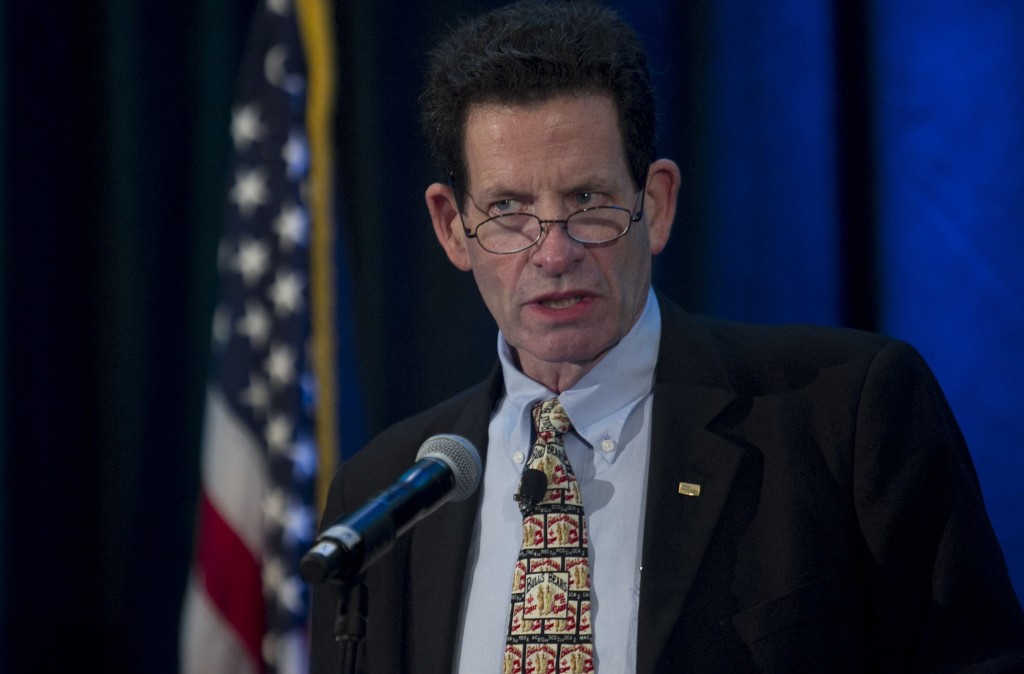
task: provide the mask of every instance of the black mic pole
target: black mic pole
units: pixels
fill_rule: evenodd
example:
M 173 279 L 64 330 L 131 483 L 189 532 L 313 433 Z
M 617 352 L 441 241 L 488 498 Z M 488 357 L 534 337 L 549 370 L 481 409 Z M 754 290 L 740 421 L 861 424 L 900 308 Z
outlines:
M 339 648 L 341 674 L 356 674 L 359 650 L 366 633 L 367 611 L 367 591 L 361 575 L 353 580 L 339 583 L 339 594 L 334 626 L 334 636 Z

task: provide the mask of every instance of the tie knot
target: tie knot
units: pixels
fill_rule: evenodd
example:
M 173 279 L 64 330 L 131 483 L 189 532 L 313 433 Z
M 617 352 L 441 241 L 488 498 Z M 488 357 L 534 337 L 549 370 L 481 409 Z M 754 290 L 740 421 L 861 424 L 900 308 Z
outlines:
M 561 433 L 565 433 L 572 428 L 572 424 L 561 403 L 557 397 L 537 404 L 533 409 L 533 413 L 535 425 L 538 431 L 551 430 Z

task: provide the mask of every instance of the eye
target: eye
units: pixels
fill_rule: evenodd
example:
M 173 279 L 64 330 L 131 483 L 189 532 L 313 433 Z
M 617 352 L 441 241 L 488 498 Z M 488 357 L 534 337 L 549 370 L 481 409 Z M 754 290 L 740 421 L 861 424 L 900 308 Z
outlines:
M 524 210 L 521 202 L 516 199 L 503 199 L 492 204 L 489 209 L 490 214 L 497 215 L 520 212 Z
M 580 192 L 575 194 L 575 203 L 578 207 L 583 208 L 593 207 L 602 204 L 602 195 L 594 192 Z

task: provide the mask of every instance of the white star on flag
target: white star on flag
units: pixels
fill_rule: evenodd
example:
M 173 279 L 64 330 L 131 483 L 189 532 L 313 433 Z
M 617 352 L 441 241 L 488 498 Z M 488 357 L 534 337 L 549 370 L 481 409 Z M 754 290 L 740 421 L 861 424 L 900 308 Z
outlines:
M 276 344 L 271 347 L 270 352 L 265 364 L 267 373 L 272 384 L 276 387 L 283 387 L 293 382 L 296 374 L 296 355 L 293 349 L 287 344 Z
M 269 10 L 280 16 L 287 16 L 291 8 L 291 2 L 288 0 L 267 0 L 266 5 Z
M 266 172 L 262 168 L 247 169 L 236 171 L 235 183 L 229 194 L 231 201 L 237 205 L 242 216 L 247 218 L 252 216 L 258 207 L 266 204 L 269 197 Z
M 231 127 L 230 131 L 233 141 L 236 150 L 246 150 L 253 144 L 264 140 L 267 130 L 260 120 L 260 109 L 255 103 L 236 107 L 232 113 Z
M 293 612 L 296 612 L 303 608 L 302 591 L 302 584 L 297 576 L 289 576 L 277 585 L 277 596 L 280 604 L 284 606 Z
M 268 290 L 268 294 L 278 315 L 284 316 L 296 312 L 303 307 L 303 297 L 304 281 L 299 273 L 288 271 L 290 272 L 281 272 L 276 275 L 274 282 Z
M 277 218 L 272 222 L 272 228 L 279 238 L 279 244 L 283 250 L 290 252 L 297 245 L 305 246 L 308 242 L 309 220 L 306 211 L 293 203 L 285 202 Z
M 270 491 L 264 500 L 262 511 L 264 518 L 278 526 L 283 528 L 286 508 L 286 495 L 281 489 L 275 488 Z M 275 565 L 266 567 L 264 575 L 276 575 L 280 570 L 279 562 L 275 561 Z
M 294 429 L 294 425 L 290 419 L 284 414 L 278 414 L 270 418 L 267 423 L 265 431 L 265 439 L 269 448 L 273 453 L 278 454 L 284 453 L 291 441 Z
M 256 373 L 250 372 L 249 377 L 249 387 L 239 392 L 239 397 L 242 402 L 249 406 L 256 415 L 263 416 L 269 408 L 271 401 L 271 397 L 269 389 L 265 380 Z
M 262 349 L 265 345 L 270 334 L 272 326 L 271 318 L 265 308 L 257 301 L 246 301 L 245 315 L 237 321 L 236 329 L 238 333 L 247 337 L 254 348 Z
M 243 237 L 239 244 L 234 267 L 242 276 L 246 286 L 254 286 L 268 269 L 270 265 L 269 251 L 266 245 L 260 241 L 247 237 Z

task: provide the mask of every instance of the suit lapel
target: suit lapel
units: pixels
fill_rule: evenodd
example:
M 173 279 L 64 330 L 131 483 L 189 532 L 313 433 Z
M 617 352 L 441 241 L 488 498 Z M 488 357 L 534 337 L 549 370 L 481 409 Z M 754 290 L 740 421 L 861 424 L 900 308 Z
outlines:
M 445 504 L 439 510 L 416 525 L 411 543 L 411 560 L 409 566 L 412 615 L 411 626 L 414 671 L 418 674 L 447 674 L 451 671 L 465 579 L 465 569 L 471 537 L 479 504 L 479 488 L 471 497 L 462 502 Z M 469 397 L 463 410 L 447 432 L 464 436 L 477 448 L 485 462 L 490 416 L 503 387 L 500 368 L 496 367 L 478 394 Z
M 637 651 L 637 674 L 652 672 L 677 619 L 719 519 L 743 455 L 741 448 L 706 429 L 709 423 L 723 411 L 735 397 L 710 338 L 699 325 L 671 304 L 662 300 L 662 335 L 655 381 L 644 536 Z M 680 494 L 680 482 L 701 486 L 699 495 Z

